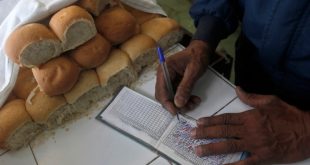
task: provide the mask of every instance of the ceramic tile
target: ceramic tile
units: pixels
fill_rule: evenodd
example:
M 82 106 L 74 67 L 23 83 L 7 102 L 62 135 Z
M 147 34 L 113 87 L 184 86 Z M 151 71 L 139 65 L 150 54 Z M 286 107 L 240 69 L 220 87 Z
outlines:
M 161 157 L 159 157 L 153 161 L 149 164 L 147 165 L 173 165 L 175 164 Z
M 3 165 L 36 165 L 36 163 L 32 153 L 30 147 L 26 147 L 16 151 L 10 151 L 6 153 L 0 157 L 0 164 Z
M 93 118 L 99 113 L 99 110 L 94 110 L 88 117 L 86 116 L 74 122 L 65 125 L 63 128 L 59 128 L 53 131 L 49 131 L 42 134 L 32 143 L 33 149 L 39 165 L 82 165 L 89 164 L 93 165 L 112 164 L 130 164 L 134 165 L 145 164 L 156 157 L 157 155 L 148 149 L 113 129 Z
M 4 150 L 0 149 L 0 156 L 4 154 L 3 153 L 7 152 L 7 150 Z

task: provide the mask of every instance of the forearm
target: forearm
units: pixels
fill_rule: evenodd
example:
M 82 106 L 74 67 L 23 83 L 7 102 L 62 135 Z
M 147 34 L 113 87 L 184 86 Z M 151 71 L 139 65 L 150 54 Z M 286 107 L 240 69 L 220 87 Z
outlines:
M 221 39 L 225 38 L 230 34 L 235 31 L 238 25 L 238 20 L 235 13 L 234 3 L 237 3 L 237 1 L 229 0 L 195 0 L 191 8 L 190 14 L 194 20 L 197 30 L 194 35 L 193 39 L 199 40 L 203 40 L 209 43 L 209 45 L 215 48 Z

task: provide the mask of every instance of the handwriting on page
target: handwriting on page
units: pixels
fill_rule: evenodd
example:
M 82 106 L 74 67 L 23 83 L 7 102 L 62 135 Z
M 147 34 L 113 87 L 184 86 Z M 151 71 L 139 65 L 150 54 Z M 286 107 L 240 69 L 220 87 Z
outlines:
M 194 125 L 193 125 L 185 120 L 185 119 L 181 118 L 179 122 L 175 126 L 169 134 L 165 139 L 163 143 L 171 148 L 179 155 L 195 164 L 212 165 L 218 165 L 223 164 L 228 155 L 219 155 L 203 157 L 201 158 L 195 155 L 194 150 L 195 147 L 199 145 L 212 143 L 221 141 L 221 139 L 209 139 L 197 140 L 191 139 L 190 135 L 190 131 L 194 128 Z

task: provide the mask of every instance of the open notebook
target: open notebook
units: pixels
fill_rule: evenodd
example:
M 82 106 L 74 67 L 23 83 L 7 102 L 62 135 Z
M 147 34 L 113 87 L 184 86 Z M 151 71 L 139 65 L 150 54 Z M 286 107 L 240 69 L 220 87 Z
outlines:
M 194 150 L 194 146 L 220 141 L 225 139 L 216 139 L 194 140 L 190 138 L 190 130 L 196 126 L 196 121 L 187 116 L 180 115 L 180 122 L 166 110 L 157 102 L 142 95 L 126 87 L 124 87 L 101 113 L 97 117 L 97 119 L 146 146 L 178 164 L 192 164 L 219 165 L 240 160 L 242 154 L 240 153 L 223 155 L 210 156 L 201 158 L 195 155 Z

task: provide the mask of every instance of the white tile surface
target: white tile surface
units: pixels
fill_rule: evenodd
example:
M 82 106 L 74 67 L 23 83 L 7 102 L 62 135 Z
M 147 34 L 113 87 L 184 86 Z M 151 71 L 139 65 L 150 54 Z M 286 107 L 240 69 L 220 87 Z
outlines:
M 161 157 L 159 157 L 151 163 L 148 165 L 175 165 L 171 162 L 170 162 L 167 160 Z
M 100 112 L 95 110 L 89 117 L 84 117 L 74 122 L 66 125 L 65 128 L 59 128 L 53 132 L 48 132 L 43 134 L 32 143 L 33 149 L 39 165 L 88 165 L 86 164 L 95 165 L 100 165 L 104 164 L 111 165 L 117 164 L 136 165 L 145 164 L 156 157 L 157 155 L 148 149 L 104 124 L 93 118 Z M 50 134 L 50 137 L 46 136 Z
M 4 153 L 7 151 L 5 150 L 0 149 L 0 156 Z
M 251 107 L 247 105 L 242 102 L 241 101 L 241 100 L 237 98 L 234 100 L 228 105 L 216 114 L 217 115 L 227 113 L 238 113 L 246 111 L 252 109 Z
M 32 153 L 30 149 L 30 147 L 26 147 L 16 151 L 10 151 L 1 156 L 0 157 L 0 165 L 36 165 L 36 163 Z
M 236 97 L 236 94 L 234 88 L 229 84 L 209 69 L 207 71 L 201 79 L 197 82 L 193 91 L 194 94 L 199 96 L 202 100 L 201 104 L 193 111 L 186 113 L 190 116 L 196 119 L 200 118 L 201 117 L 210 116 L 214 114 L 220 110 L 223 106 L 227 104 L 231 101 Z

